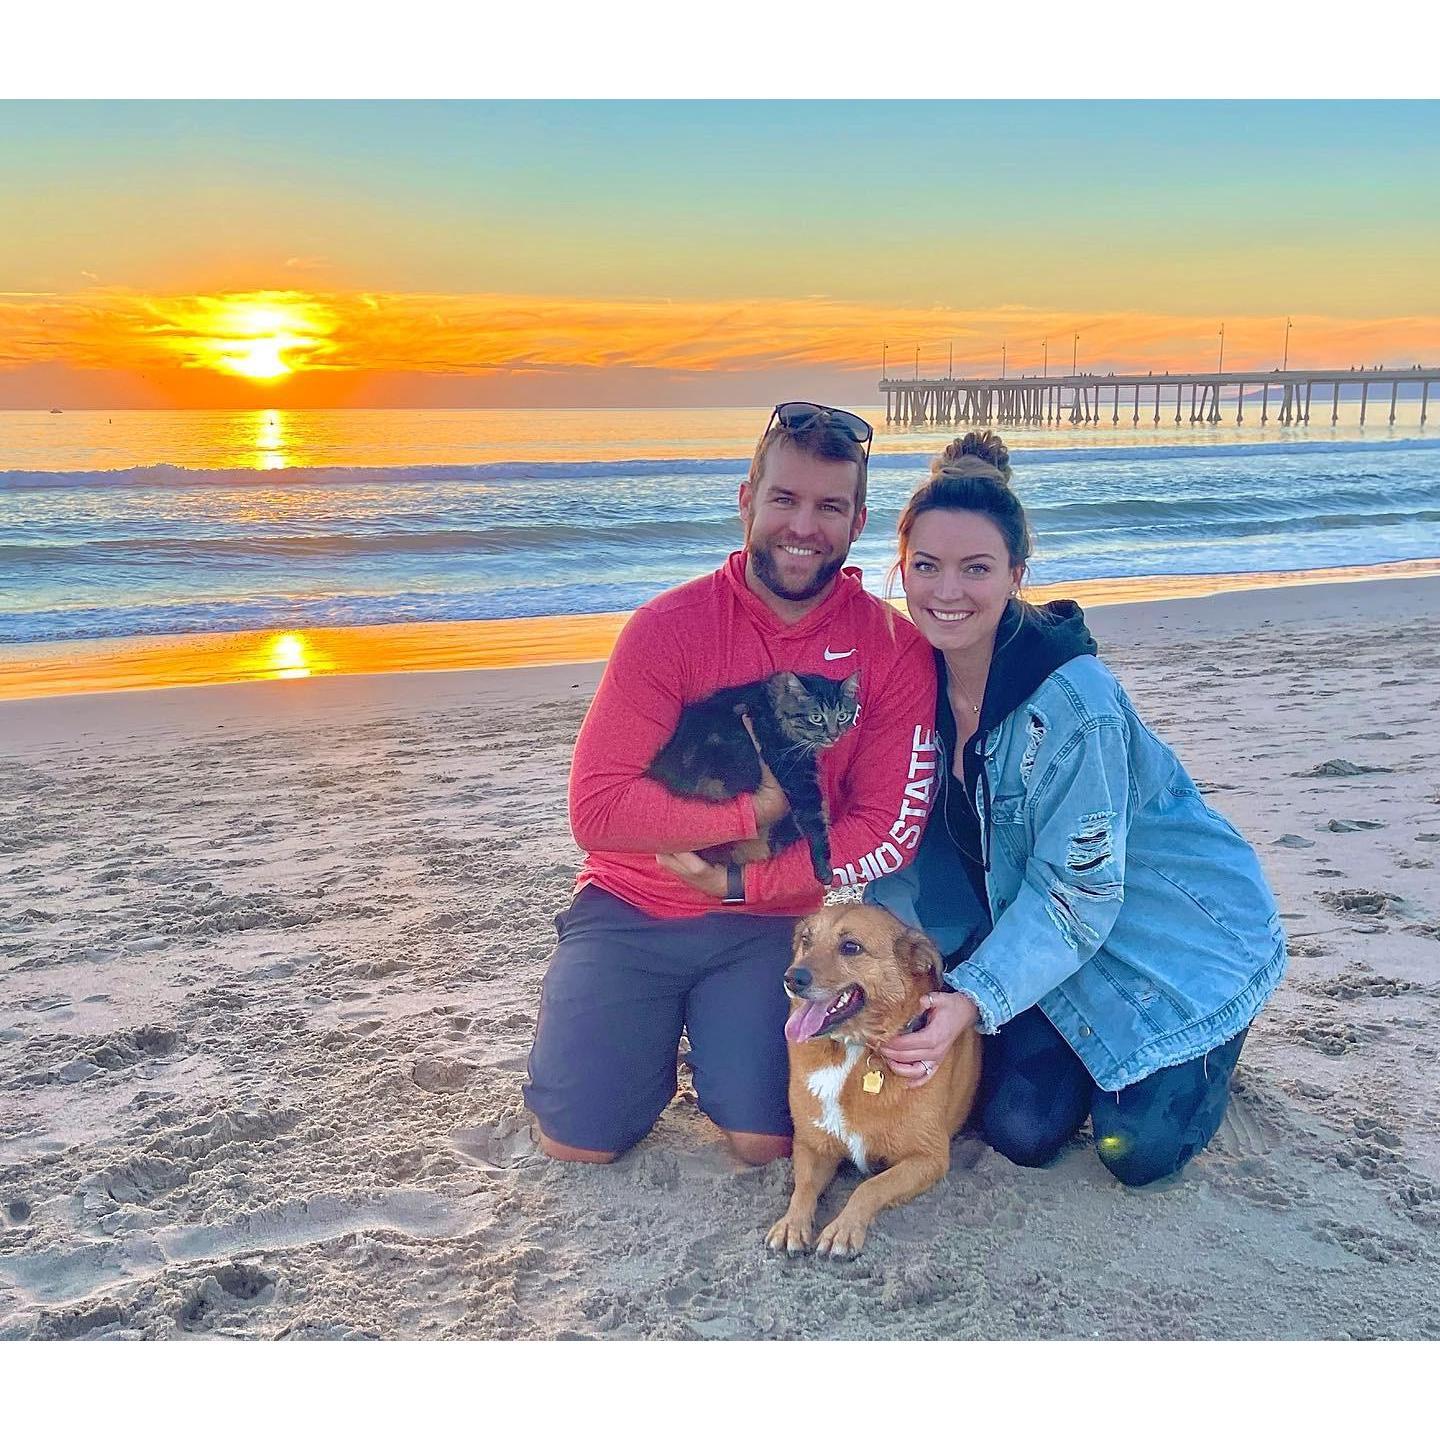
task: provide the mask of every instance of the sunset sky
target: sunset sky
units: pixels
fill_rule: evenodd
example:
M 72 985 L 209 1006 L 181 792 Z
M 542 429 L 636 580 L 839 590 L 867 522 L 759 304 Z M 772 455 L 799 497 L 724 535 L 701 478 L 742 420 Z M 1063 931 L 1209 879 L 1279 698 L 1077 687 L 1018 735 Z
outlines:
M 944 373 L 952 343 L 957 373 L 990 374 L 1039 369 L 1047 335 L 1050 373 L 1068 371 L 1076 331 L 1082 370 L 1213 368 L 1222 321 L 1227 370 L 1277 365 L 1289 314 L 1291 366 L 1440 362 L 1440 103 L 326 102 L 0 102 L 0 407 L 763 404 L 781 387 L 872 403 L 884 343 L 894 372 Z

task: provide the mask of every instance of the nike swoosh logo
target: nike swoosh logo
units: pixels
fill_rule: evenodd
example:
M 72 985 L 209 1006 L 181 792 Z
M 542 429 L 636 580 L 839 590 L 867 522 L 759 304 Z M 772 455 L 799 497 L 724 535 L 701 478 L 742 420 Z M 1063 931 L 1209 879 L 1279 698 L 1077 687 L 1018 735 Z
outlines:
M 832 652 L 827 645 L 824 651 L 824 660 L 831 661 L 848 658 L 852 656 L 856 653 L 854 648 L 841 652 Z

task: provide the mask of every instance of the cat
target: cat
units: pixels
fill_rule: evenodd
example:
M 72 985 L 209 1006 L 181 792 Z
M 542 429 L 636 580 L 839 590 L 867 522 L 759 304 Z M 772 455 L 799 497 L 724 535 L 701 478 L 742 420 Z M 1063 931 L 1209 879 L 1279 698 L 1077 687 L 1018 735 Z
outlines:
M 758 840 L 709 847 L 699 852 L 703 858 L 721 863 L 759 859 L 775 854 L 799 838 L 807 841 L 816 878 L 826 887 L 833 882 L 825 804 L 818 778 L 816 754 L 841 738 L 857 721 L 860 676 L 858 671 L 841 681 L 818 675 L 778 672 L 765 680 L 726 688 L 684 707 L 674 733 L 645 772 L 676 795 L 721 800 L 756 791 L 761 782 L 761 756 L 790 802 L 790 811 Z M 741 716 L 747 714 L 756 734 L 753 744 Z

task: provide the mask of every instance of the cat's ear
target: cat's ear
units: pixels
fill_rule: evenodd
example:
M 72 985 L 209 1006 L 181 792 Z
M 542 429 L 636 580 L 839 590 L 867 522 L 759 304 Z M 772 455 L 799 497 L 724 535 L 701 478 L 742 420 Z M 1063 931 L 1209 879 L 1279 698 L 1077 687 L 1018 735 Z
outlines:
M 845 679 L 841 686 L 841 696 L 848 701 L 853 702 L 857 700 L 860 686 L 860 673 L 858 669 Z
M 938 950 L 931 940 L 922 931 L 912 928 L 908 928 L 894 940 L 894 952 L 897 959 L 909 973 L 929 979 L 935 989 L 943 986 L 942 962 Z
M 775 680 L 781 683 L 785 692 L 795 699 L 801 701 L 808 701 L 810 697 L 808 689 L 799 675 L 793 672 L 781 672 L 775 676 Z

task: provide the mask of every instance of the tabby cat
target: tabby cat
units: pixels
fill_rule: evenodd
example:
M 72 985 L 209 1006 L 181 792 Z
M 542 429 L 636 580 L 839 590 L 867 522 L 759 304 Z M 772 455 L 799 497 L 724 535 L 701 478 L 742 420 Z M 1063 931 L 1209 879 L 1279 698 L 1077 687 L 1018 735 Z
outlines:
M 676 795 L 721 800 L 756 791 L 762 780 L 757 748 L 789 801 L 790 811 L 767 833 L 754 840 L 714 846 L 699 852 L 703 858 L 721 863 L 765 858 L 803 837 L 809 846 L 815 877 L 827 887 L 833 880 L 824 797 L 818 779 L 816 753 L 838 741 L 854 724 L 858 713 L 859 671 L 840 681 L 818 675 L 778 672 L 766 680 L 725 688 L 684 708 L 674 733 L 645 772 Z M 748 715 L 756 735 L 753 744 L 741 716 Z

